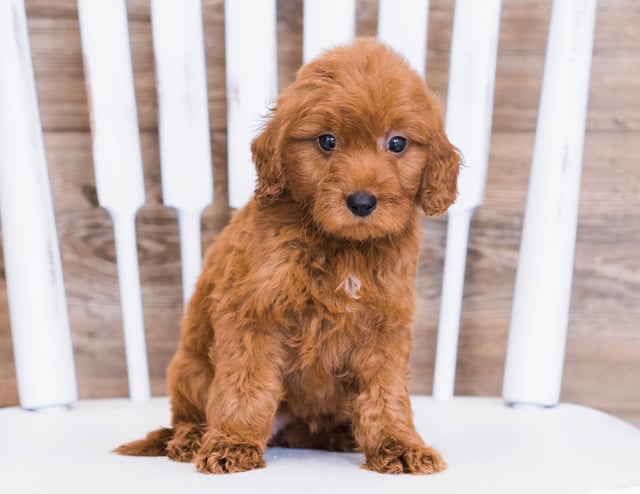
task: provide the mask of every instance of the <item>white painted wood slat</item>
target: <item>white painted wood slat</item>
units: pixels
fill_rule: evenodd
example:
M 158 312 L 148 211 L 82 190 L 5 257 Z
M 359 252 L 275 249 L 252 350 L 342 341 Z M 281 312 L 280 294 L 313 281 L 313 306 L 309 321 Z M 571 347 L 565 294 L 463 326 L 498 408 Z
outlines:
M 458 182 L 459 195 L 455 204 L 449 208 L 448 217 L 447 239 L 434 377 L 433 396 L 437 399 L 450 399 L 454 392 L 457 352 L 466 260 L 467 242 L 471 218 L 475 209 L 481 205 L 483 199 L 488 166 L 496 64 L 501 4 L 500 0 L 457 0 L 455 7 L 446 118 L 446 128 L 449 139 L 461 150 L 463 161 Z
M 515 286 L 502 396 L 510 403 L 552 406 L 557 404 L 560 396 L 571 293 L 580 182 L 596 9 L 596 0 L 555 0 L 553 4 L 544 71 L 539 112 Z
M 230 207 L 238 208 L 243 206 L 252 196 L 255 186 L 255 171 L 251 156 L 250 145 L 260 129 L 261 124 L 277 96 L 278 86 L 277 82 L 276 7 L 276 0 L 225 0 L 226 67 L 228 112 L 227 121 L 229 192 Z
M 135 230 L 135 213 L 145 202 L 141 155 L 125 2 L 121 0 L 104 2 L 89 0 L 78 0 L 78 6 L 86 82 L 91 112 L 94 166 L 99 204 L 108 211 L 113 221 L 126 351 L 130 395 L 133 401 L 144 401 L 150 398 L 150 390 Z
M 378 19 L 378 38 L 405 56 L 414 69 L 424 78 L 426 69 L 429 0 L 380 0 Z
M 307 63 L 327 49 L 340 45 L 350 43 L 355 38 L 355 27 L 356 13 L 355 0 L 305 0 L 303 8 L 303 62 Z
M 63 277 L 36 94 L 24 3 L 20 0 L 0 1 L 0 212 L 2 223 L 4 257 L 16 371 L 20 402 L 24 408 L 33 409 L 70 404 L 78 398 Z
M 200 272 L 202 255 L 201 248 L 200 221 L 201 213 L 213 200 L 212 171 L 202 13 L 200 0 L 185 0 L 178 2 L 171 0 L 152 0 L 151 6 L 156 75 L 158 92 L 160 150 L 163 200 L 164 204 L 177 210 L 180 229 L 183 298 L 186 303 L 190 297 Z

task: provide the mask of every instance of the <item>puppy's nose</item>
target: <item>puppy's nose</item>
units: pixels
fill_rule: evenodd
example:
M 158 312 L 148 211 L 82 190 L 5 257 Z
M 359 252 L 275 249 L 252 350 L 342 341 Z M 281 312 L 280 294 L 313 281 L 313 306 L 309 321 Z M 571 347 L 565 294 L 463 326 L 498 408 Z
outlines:
M 357 191 L 346 198 L 347 205 L 351 212 L 357 216 L 364 217 L 368 216 L 375 210 L 377 203 L 376 197 L 365 191 Z

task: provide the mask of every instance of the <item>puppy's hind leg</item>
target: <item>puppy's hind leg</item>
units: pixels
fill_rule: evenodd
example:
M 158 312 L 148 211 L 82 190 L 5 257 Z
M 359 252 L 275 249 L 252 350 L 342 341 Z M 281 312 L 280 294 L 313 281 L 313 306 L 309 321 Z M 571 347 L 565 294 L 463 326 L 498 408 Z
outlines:
M 201 445 L 201 439 L 204 432 L 204 416 L 200 410 L 187 402 L 185 398 L 177 394 L 172 397 L 172 419 L 173 433 L 172 438 L 168 441 L 166 449 L 167 455 L 171 460 L 182 462 L 192 462 Z
M 191 355 L 187 356 L 183 351 L 179 350 L 174 357 L 169 367 L 168 378 L 171 397 L 171 407 L 172 413 L 171 428 L 164 428 L 151 432 L 143 439 L 131 442 L 117 448 L 114 452 L 124 455 L 137 456 L 167 456 L 173 460 L 183 462 L 191 462 L 200 447 L 205 422 L 204 407 L 208 385 L 212 380 L 213 370 L 207 361 Z
M 148 433 L 145 438 L 124 444 L 115 449 L 114 452 L 118 454 L 130 456 L 168 456 L 170 459 L 181 462 L 192 462 L 196 453 L 200 447 L 201 439 L 204 431 L 202 425 L 191 422 L 185 422 L 179 421 L 174 423 L 173 428 L 162 428 Z
M 173 460 L 181 462 L 192 462 L 200 446 L 201 440 L 204 431 L 203 426 L 204 418 L 200 421 L 193 419 L 199 415 L 197 409 L 174 396 L 172 407 L 172 427 L 159 429 L 148 433 L 146 437 L 120 446 L 113 451 L 118 454 L 130 456 L 167 456 Z
M 202 436 L 204 432 L 203 427 L 197 424 L 189 423 L 178 423 L 173 430 L 173 436 L 166 446 L 166 453 L 169 458 L 175 461 L 184 462 L 192 462 L 197 452 L 200 448 Z
M 190 376 L 183 376 L 185 380 L 177 379 L 176 373 L 171 373 L 171 369 L 181 366 L 174 364 L 181 359 L 174 358 L 170 370 L 171 405 L 172 413 L 171 428 L 163 428 L 150 432 L 145 438 L 125 444 L 115 449 L 115 453 L 131 456 L 167 456 L 174 461 L 191 462 L 200 446 L 200 440 L 203 434 L 203 426 L 205 422 L 203 406 L 198 406 L 194 398 L 198 393 L 193 394 L 192 382 L 188 382 Z M 205 369 L 209 382 L 211 379 L 211 372 Z M 176 380 L 182 382 L 178 385 L 173 384 Z M 191 362 L 190 368 L 198 367 Z M 203 394 L 202 401 L 206 399 Z M 201 381 L 206 382 L 207 378 Z M 194 379 L 190 380 L 198 382 Z
M 171 396 L 172 421 L 173 435 L 167 445 L 167 456 L 173 460 L 183 462 L 191 462 L 200 448 L 206 420 L 204 410 L 207 392 L 209 384 L 213 378 L 213 370 L 209 363 L 205 360 L 192 355 L 187 358 L 184 352 L 178 351 L 170 365 L 168 373 Z

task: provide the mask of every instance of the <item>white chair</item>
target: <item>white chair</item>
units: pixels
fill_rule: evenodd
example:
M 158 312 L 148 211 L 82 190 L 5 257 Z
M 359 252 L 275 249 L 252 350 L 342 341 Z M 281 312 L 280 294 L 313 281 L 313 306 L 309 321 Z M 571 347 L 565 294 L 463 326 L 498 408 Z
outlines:
M 134 213 L 145 202 L 124 1 L 78 0 L 87 83 L 91 97 L 94 162 L 99 201 L 114 220 L 131 399 L 78 401 L 64 290 L 22 0 L 2 0 L 0 4 L 0 204 L 14 348 L 21 407 L 0 409 L 0 491 L 4 493 L 153 492 L 460 492 L 640 493 L 640 430 L 613 417 L 584 407 L 558 403 L 575 241 L 576 211 L 596 0 L 555 0 L 553 8 L 537 133 L 515 293 L 502 398 L 453 398 L 457 338 L 469 220 L 482 201 L 488 158 L 500 1 L 460 0 L 456 2 L 446 127 L 452 141 L 462 149 L 467 165 L 460 178 L 461 197 L 449 213 L 447 251 L 433 397 L 413 397 L 416 425 L 426 440 L 441 451 L 450 468 L 435 476 L 387 476 L 361 470 L 362 455 L 274 448 L 267 451 L 265 470 L 222 476 L 198 475 L 193 466 L 158 458 L 130 458 L 109 453 L 115 447 L 170 421 L 167 398 L 150 398 L 136 250 Z M 152 0 L 153 35 L 158 83 L 163 195 L 166 205 L 177 209 L 180 224 L 184 294 L 188 294 L 200 267 L 199 214 L 213 200 L 200 1 Z M 227 86 L 235 89 L 228 116 L 230 194 L 232 206 L 240 206 L 250 196 L 254 177 L 248 149 L 255 123 L 276 91 L 275 0 L 230 0 L 226 1 Z M 424 69 L 428 1 L 380 1 L 381 13 L 392 8 L 394 15 L 380 15 L 379 36 L 401 51 L 420 70 Z M 303 55 L 308 59 L 325 47 L 354 37 L 354 0 L 306 0 Z M 181 78 L 175 66 L 186 67 L 190 78 Z

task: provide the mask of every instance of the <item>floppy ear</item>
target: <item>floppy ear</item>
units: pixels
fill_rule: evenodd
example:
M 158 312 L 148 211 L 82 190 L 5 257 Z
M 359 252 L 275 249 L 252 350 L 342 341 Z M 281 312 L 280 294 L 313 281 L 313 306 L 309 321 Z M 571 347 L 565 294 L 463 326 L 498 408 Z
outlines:
M 449 141 L 440 122 L 438 122 L 438 128 L 432 133 L 428 146 L 428 158 L 423 174 L 417 200 L 427 215 L 432 216 L 441 214 L 454 202 L 457 196 L 457 179 L 461 158 L 459 152 Z
M 274 111 L 273 116 L 264 129 L 254 140 L 251 147 L 253 160 L 255 164 L 257 173 L 257 182 L 255 190 L 255 199 L 260 206 L 267 206 L 272 203 L 281 195 L 285 188 L 286 184 L 282 163 L 282 155 L 281 151 L 284 138 L 284 129 L 282 123 Z

